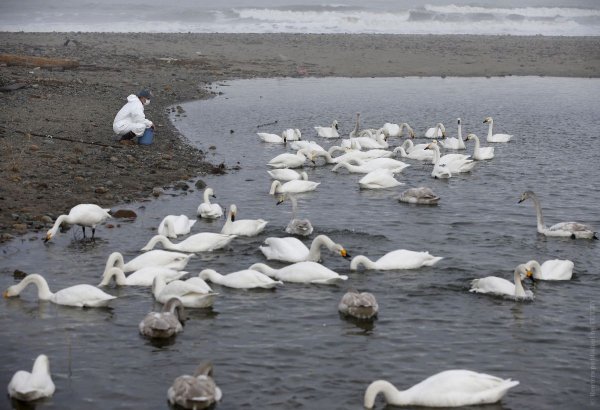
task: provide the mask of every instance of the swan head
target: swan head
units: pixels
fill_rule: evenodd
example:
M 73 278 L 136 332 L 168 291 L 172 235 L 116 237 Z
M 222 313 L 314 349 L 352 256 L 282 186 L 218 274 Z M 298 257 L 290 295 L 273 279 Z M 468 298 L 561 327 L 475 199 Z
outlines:
M 333 122 L 333 127 L 337 130 L 339 130 L 338 123 L 337 119 L 336 121 L 335 119 Z
M 216 275 L 217 273 L 215 270 L 211 269 L 205 269 L 201 271 L 198 276 L 202 279 L 205 280 L 210 280 L 211 276 Z
M 531 198 L 535 198 L 535 193 L 534 195 L 533 191 L 528 190 L 528 191 L 523 192 L 518 202 L 519 203 Z
M 477 136 L 475 134 L 471 133 L 467 135 L 464 141 L 471 140 L 473 140 L 477 138 Z
M 492 123 L 493 121 L 492 117 L 486 117 L 483 121 L 483 123 Z
M 424 148 L 425 150 L 429 149 L 432 150 L 430 149 L 435 149 L 437 146 L 437 142 L 438 144 L 437 140 L 434 140 Z
M 212 188 L 206 188 L 205 190 L 205 194 L 214 198 L 216 198 L 216 194 L 215 196 L 214 192 Z
M 230 214 L 230 218 L 232 222 L 235 221 L 236 214 L 237 212 L 237 208 L 235 204 L 231 204 L 233 205 L 230 205 L 229 214 Z
M 337 245 L 335 250 L 344 258 L 347 259 L 351 258 L 351 256 L 347 251 L 345 248 L 340 245 Z
M 44 242 L 47 242 L 52 239 L 53 235 L 52 229 L 51 231 L 50 229 L 46 234 L 45 239 L 44 237 Z
M 461 118 L 458 118 L 457 120 L 457 124 L 460 125 L 461 125 Z

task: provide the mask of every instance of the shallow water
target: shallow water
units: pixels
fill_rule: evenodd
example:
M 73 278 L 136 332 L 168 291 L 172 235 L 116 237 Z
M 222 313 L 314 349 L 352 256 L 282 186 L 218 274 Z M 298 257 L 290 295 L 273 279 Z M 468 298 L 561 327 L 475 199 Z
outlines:
M 477 133 L 485 141 L 484 117 L 494 115 L 495 131 L 515 134 L 513 142 L 496 145 L 496 158 L 477 165 L 473 172 L 444 181 L 430 178 L 431 166 L 413 161 L 397 178 L 407 186 L 376 192 L 358 190 L 359 174 L 330 173 L 330 166 L 308 167 L 309 179 L 322 182 L 318 189 L 299 198 L 299 216 L 309 218 L 316 229 L 308 240 L 323 232 L 344 245 L 352 255 L 364 254 L 374 259 L 394 249 L 426 250 L 444 259 L 435 266 L 409 271 L 350 271 L 348 261 L 324 252 L 324 265 L 350 278 L 341 286 L 286 285 L 274 291 L 242 291 L 213 286 L 220 294 L 212 311 L 191 310 L 184 330 L 170 346 L 157 347 L 137 335 L 137 325 L 147 311 L 158 308 L 147 289 L 109 287 L 108 292 L 118 296 L 109 309 L 74 309 L 37 301 L 33 288 L 24 292 L 20 298 L 1 301 L 0 318 L 4 346 L 0 368 L 0 384 L 5 386 L 16 369 L 29 369 L 37 353 L 48 354 L 57 390 L 53 398 L 42 403 L 39 408 L 166 408 L 166 391 L 175 377 L 192 372 L 200 361 L 211 360 L 215 367 L 215 378 L 225 395 L 218 409 L 264 408 L 361 409 L 364 390 L 372 380 L 384 378 L 403 388 L 445 369 L 466 368 L 521 381 L 499 404 L 484 408 L 591 408 L 598 404 L 597 342 L 598 258 L 598 241 L 546 238 L 537 234 L 532 202 L 517 204 L 520 193 L 531 188 L 539 195 L 547 224 L 573 219 L 600 228 L 597 200 L 600 187 L 598 164 L 600 119 L 597 115 L 600 80 L 532 78 L 482 79 L 286 79 L 239 81 L 214 86 L 222 94 L 211 100 L 183 104 L 186 113 L 173 119 L 182 132 L 207 152 L 214 162 L 240 163 L 241 171 L 203 178 L 214 190 L 221 205 L 237 204 L 239 219 L 262 218 L 270 221 L 265 232 L 256 238 L 238 238 L 225 250 L 198 255 L 185 269 L 193 273 L 209 267 L 226 274 L 265 261 L 257 246 L 268 236 L 287 236 L 283 230 L 292 215 L 289 203 L 278 206 L 268 192 L 270 182 L 265 163 L 285 148 L 258 142 L 256 131 L 279 132 L 288 127 L 300 128 L 304 137 L 329 146 L 329 142 L 317 137 L 312 127 L 339 119 L 343 136 L 353 128 L 354 113 L 360 110 L 363 127 L 376 127 L 386 122 L 409 122 L 418 134 L 441 120 L 452 137 L 456 135 L 456 117 L 462 117 L 464 131 Z M 46 245 L 33 235 L 0 247 L 0 289 L 13 285 L 13 269 L 44 274 L 53 290 L 80 283 L 98 284 L 107 256 L 120 250 L 127 260 L 138 255 L 165 214 L 194 215 L 203 193 L 194 189 L 183 195 L 166 195 L 154 201 L 127 206 L 139 213 L 138 219 L 113 229 L 99 227 L 95 244 L 80 242 L 80 229 L 71 229 Z M 535 301 L 527 303 L 468 293 L 470 279 L 494 274 L 510 279 L 515 266 L 530 259 L 544 260 L 553 258 L 574 260 L 575 278 L 567 283 L 537 283 Z M 348 286 L 375 293 L 380 306 L 379 319 L 370 327 L 340 319 L 336 305 Z M 442 199 L 437 207 L 408 206 L 395 200 L 403 189 L 423 185 L 431 187 Z M 223 221 L 198 221 L 192 232 L 219 231 Z

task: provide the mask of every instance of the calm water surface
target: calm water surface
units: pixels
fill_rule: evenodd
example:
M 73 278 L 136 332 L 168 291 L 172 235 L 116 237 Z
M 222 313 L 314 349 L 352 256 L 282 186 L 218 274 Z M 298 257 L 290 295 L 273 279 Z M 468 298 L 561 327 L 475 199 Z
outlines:
M 184 104 L 185 114 L 173 118 L 178 127 L 216 163 L 240 164 L 240 171 L 203 178 L 214 190 L 221 205 L 237 204 L 239 218 L 264 218 L 271 222 L 259 237 L 235 239 L 227 250 L 197 255 L 185 269 L 193 273 L 209 267 L 225 274 L 266 260 L 257 248 L 267 236 L 286 236 L 284 229 L 292 214 L 289 203 L 278 207 L 268 192 L 270 181 L 265 163 L 285 149 L 258 142 L 256 131 L 280 133 L 284 128 L 300 128 L 304 137 L 328 146 L 332 143 L 317 137 L 313 127 L 339 120 L 343 136 L 349 133 L 358 110 L 364 127 L 379 127 L 385 122 L 409 122 L 419 134 L 440 120 L 455 137 L 457 116 L 463 119 L 463 131 L 474 132 L 484 139 L 488 129 L 481 121 L 490 114 L 495 120 L 495 131 L 515 134 L 513 142 L 496 145 L 496 158 L 477 165 L 473 172 L 444 181 L 430 178 L 431 165 L 414 162 L 397 177 L 406 186 L 377 192 L 358 190 L 359 174 L 331 173 L 331 166 L 307 167 L 310 180 L 322 182 L 318 189 L 299 198 L 299 216 L 308 217 L 316 228 L 311 238 L 323 232 L 344 245 L 352 255 L 363 254 L 375 259 L 394 249 L 426 250 L 444 259 L 435 266 L 409 271 L 350 271 L 346 260 L 324 252 L 324 265 L 350 278 L 340 287 L 288 284 L 275 291 L 242 291 L 213 286 L 220 294 L 212 311 L 191 310 L 183 333 L 169 346 L 156 346 L 137 335 L 137 325 L 146 312 L 159 308 L 147 288 L 108 288 L 108 292 L 118 296 L 109 309 L 75 309 L 38 301 L 32 287 L 19 298 L 1 301 L 0 322 L 4 347 L 0 364 L 0 386 L 5 386 L 16 369 L 30 369 L 36 354 L 48 354 L 57 391 L 52 399 L 39 404 L 39 408 L 73 409 L 88 408 L 166 408 L 166 391 L 175 377 L 192 371 L 200 361 L 213 361 L 216 381 L 225 394 L 218 409 L 361 409 L 364 390 L 373 379 L 384 378 L 404 389 L 442 369 L 467 368 L 521 381 L 498 405 L 473 408 L 500 409 L 595 408 L 598 391 L 598 241 L 546 238 L 537 234 L 532 202 L 517 204 L 520 193 L 531 188 L 540 196 L 547 224 L 573 219 L 600 228 L 597 203 L 600 191 L 598 132 L 599 79 L 531 78 L 483 79 L 293 79 L 238 81 L 214 86 L 222 94 L 212 100 Z M 165 214 L 195 215 L 203 192 L 191 189 L 186 195 L 175 191 L 154 201 L 125 205 L 138 213 L 138 219 L 111 230 L 100 226 L 95 244 L 80 242 L 80 229 L 73 229 L 45 245 L 34 235 L 0 246 L 0 289 L 14 284 L 13 269 L 43 273 L 53 291 L 79 283 L 98 284 L 108 254 L 120 250 L 128 260 L 139 254 Z M 540 283 L 535 286 L 536 301 L 525 303 L 468 293 L 470 279 L 494 274 L 509 279 L 516 265 L 531 259 L 542 261 L 553 258 L 570 259 L 575 262 L 575 279 L 564 283 Z M 348 286 L 373 292 L 380 303 L 380 318 L 371 326 L 358 326 L 339 317 L 336 305 Z M 428 185 L 442 198 L 438 207 L 406 206 L 395 199 L 403 189 Z M 192 232 L 219 231 L 223 221 L 198 221 Z M 1 408 L 11 406 L 6 398 Z

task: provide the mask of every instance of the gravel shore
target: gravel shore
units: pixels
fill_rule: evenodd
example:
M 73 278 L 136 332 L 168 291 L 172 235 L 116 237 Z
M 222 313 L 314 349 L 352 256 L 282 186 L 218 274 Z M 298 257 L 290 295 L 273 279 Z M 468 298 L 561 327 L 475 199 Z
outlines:
M 191 186 L 208 173 L 226 173 L 228 165 L 205 162 L 204 149 L 190 146 L 169 121 L 169 114 L 177 115 L 177 103 L 211 97 L 211 82 L 236 78 L 326 76 L 357 77 L 428 76 L 484 76 L 533 75 L 568 77 L 600 77 L 600 37 L 566 37 L 343 35 L 274 34 L 216 34 L 0 33 L 0 53 L 76 60 L 79 66 L 72 68 L 52 67 L 46 68 L 7 64 L 0 65 L 0 87 L 8 87 L 0 96 L 0 242 L 28 232 L 45 232 L 55 218 L 79 203 L 94 203 L 115 209 L 125 203 L 158 195 L 162 189 L 177 185 L 182 189 Z M 155 143 L 149 146 L 123 146 L 113 141 L 112 120 L 128 95 L 144 88 L 151 89 L 154 95 L 145 115 L 157 125 Z

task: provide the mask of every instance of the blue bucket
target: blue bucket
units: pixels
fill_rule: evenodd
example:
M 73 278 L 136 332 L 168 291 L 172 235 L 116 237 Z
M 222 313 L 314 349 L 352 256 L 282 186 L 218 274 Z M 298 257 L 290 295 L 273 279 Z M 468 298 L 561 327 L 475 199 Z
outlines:
M 138 138 L 138 144 L 143 145 L 148 145 L 152 144 L 153 141 L 154 131 L 152 128 L 147 128 L 142 136 Z

